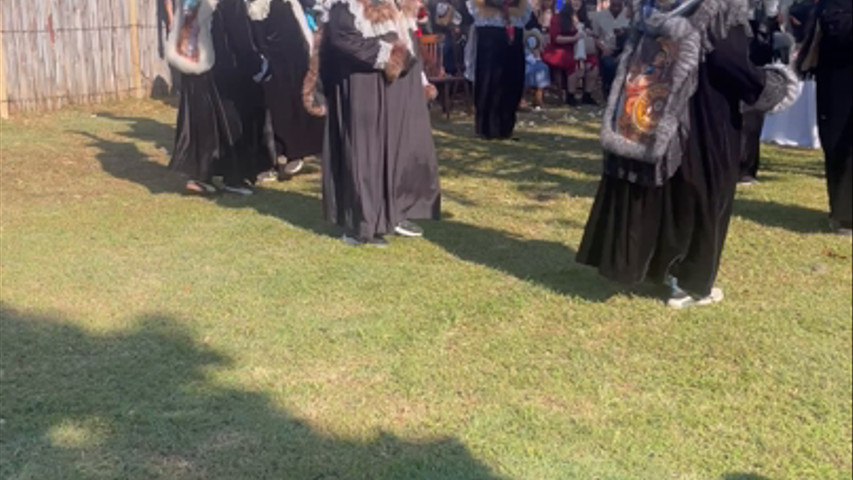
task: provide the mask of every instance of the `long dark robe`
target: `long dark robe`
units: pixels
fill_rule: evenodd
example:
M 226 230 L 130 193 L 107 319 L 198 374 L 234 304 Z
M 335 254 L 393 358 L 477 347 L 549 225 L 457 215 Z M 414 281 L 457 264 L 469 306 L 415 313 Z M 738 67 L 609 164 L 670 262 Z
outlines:
M 350 234 L 366 239 L 390 233 L 399 222 L 409 219 L 438 219 L 440 210 L 440 197 L 437 166 L 428 110 L 421 81 L 422 68 L 419 60 L 397 80 L 389 84 L 374 65 L 380 49 L 379 40 L 393 41 L 395 33 L 378 38 L 366 38 L 354 27 L 354 19 L 345 6 L 336 4 L 330 11 L 323 47 L 321 70 L 328 104 L 326 139 L 323 155 L 323 199 L 326 218 L 342 227 Z
M 259 48 L 269 61 L 272 74 L 271 80 L 263 84 L 265 99 L 273 127 L 276 154 L 292 160 L 320 154 L 322 150 L 324 126 L 324 118 L 310 115 L 303 106 L 302 95 L 303 80 L 308 69 L 309 54 L 308 45 L 291 5 L 283 0 L 273 0 L 270 4 L 269 14 L 264 20 L 252 22 L 256 40 Z
M 739 172 L 740 178 L 744 179 L 749 178 L 757 178 L 760 164 L 761 132 L 764 124 L 765 116 L 764 112 L 749 112 L 743 114 L 743 125 L 741 139 L 741 146 Z
M 516 27 L 513 43 L 509 42 L 506 29 L 502 27 L 483 26 L 476 29 L 477 47 L 474 89 L 475 103 L 475 131 L 478 136 L 489 139 L 511 138 L 515 127 L 517 110 L 524 91 L 525 63 L 524 59 L 523 30 Z
M 170 167 L 187 175 L 193 180 L 210 181 L 211 177 L 221 175 L 229 183 L 252 178 L 260 171 L 259 167 L 270 155 L 263 147 L 264 115 L 261 89 L 250 77 L 261 70 L 261 59 L 254 46 L 244 3 L 240 0 L 220 0 L 213 15 L 211 28 L 215 61 L 211 70 L 201 74 L 183 74 L 175 141 Z
M 744 114 L 741 134 L 742 138 L 741 145 L 740 178 L 757 178 L 760 161 L 761 132 L 764 124 L 765 116 L 763 112 L 752 111 Z M 772 34 L 775 29 L 770 29 L 761 23 L 767 23 L 762 14 L 759 20 L 750 21 L 750 27 L 754 33 L 750 45 L 749 53 L 751 61 L 758 66 L 770 64 L 773 59 L 773 51 Z
M 668 273 L 677 277 L 681 288 L 698 295 L 708 295 L 714 284 L 729 223 L 739 168 L 742 120 L 739 102 L 754 103 L 764 88 L 764 73 L 750 62 L 747 55 L 748 37 L 742 26 L 731 30 L 726 38 L 715 43 L 715 48 L 699 66 L 697 91 L 691 99 L 689 108 L 690 128 L 686 150 L 680 169 L 661 187 L 633 183 L 605 175 L 600 184 L 577 256 L 577 262 L 596 267 L 603 276 L 622 283 L 635 284 L 647 278 L 660 281 Z
M 824 37 L 819 46 L 819 62 L 815 75 L 817 91 L 818 129 L 825 158 L 826 176 L 830 208 L 830 217 L 845 227 L 850 228 L 853 221 L 853 94 L 851 87 L 853 83 L 853 32 L 851 28 L 851 2 L 839 0 L 822 1 L 819 9 L 833 9 L 831 16 L 836 22 L 832 25 L 834 36 L 830 38 Z

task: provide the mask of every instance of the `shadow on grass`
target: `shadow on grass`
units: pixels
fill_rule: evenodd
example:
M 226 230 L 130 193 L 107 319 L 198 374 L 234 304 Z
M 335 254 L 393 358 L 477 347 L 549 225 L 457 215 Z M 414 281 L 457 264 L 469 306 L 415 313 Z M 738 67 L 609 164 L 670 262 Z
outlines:
M 525 132 L 519 135 L 520 141 L 488 141 L 475 138 L 463 125 L 447 124 L 434 124 L 434 129 L 442 133 L 434 137 L 439 157 L 438 161 L 442 175 L 487 178 L 511 182 L 518 191 L 537 201 L 548 201 L 560 194 L 582 197 L 594 197 L 601 171 L 600 148 L 597 136 L 572 137 L 554 133 Z M 584 130 L 583 124 L 579 124 L 579 129 Z
M 723 475 L 720 480 L 770 480 L 769 478 L 761 475 L 750 473 L 728 473 Z
M 756 223 L 770 227 L 780 228 L 799 233 L 828 233 L 828 212 L 797 205 L 783 204 L 767 201 L 759 201 L 739 198 L 735 200 L 733 214 Z
M 579 297 L 591 301 L 603 301 L 623 290 L 602 279 L 593 270 L 574 264 L 575 251 L 561 243 L 541 240 L 530 240 L 497 230 L 447 220 L 439 222 L 431 222 L 427 229 L 427 239 L 460 259 L 482 265 L 546 287 L 556 292 Z M 341 233 L 338 228 L 324 220 L 321 203 L 317 197 L 295 192 L 258 188 L 255 195 L 249 198 L 223 195 L 214 196 L 210 199 L 225 208 L 251 208 L 261 214 L 274 217 L 295 226 L 321 235 L 335 237 Z M 108 140 L 86 132 L 76 132 L 88 137 L 100 151 L 96 156 L 106 172 L 116 177 L 144 185 L 151 193 L 178 192 L 183 191 L 183 181 L 165 166 L 150 159 L 134 143 Z M 150 119 L 113 117 L 117 120 L 131 123 L 131 131 L 121 135 L 161 145 L 164 137 L 171 133 L 171 127 Z M 509 142 L 496 143 L 482 142 L 496 153 L 504 148 L 514 148 Z M 515 178 L 527 178 L 522 172 L 506 174 L 495 172 L 496 177 L 511 181 Z M 450 193 L 455 200 L 474 205 L 475 200 Z M 597 181 L 589 181 L 589 188 L 596 189 Z M 636 289 L 631 292 L 646 296 L 646 292 Z M 456 168 L 465 170 L 466 166 L 459 164 Z M 568 221 L 567 226 L 580 227 Z M 534 164 L 533 170 L 543 168 Z
M 551 241 L 527 239 L 502 231 L 445 219 L 440 221 L 423 222 L 425 229 L 425 239 L 462 260 L 479 264 L 529 282 L 541 285 L 558 293 L 579 297 L 589 301 L 603 301 L 622 290 L 598 276 L 593 270 L 580 266 L 574 262 L 575 251 L 561 243 Z M 341 234 L 340 228 L 323 220 L 322 205 L 318 198 L 296 192 L 260 189 L 251 200 L 227 196 L 216 197 L 217 204 L 230 208 L 250 208 L 261 214 L 274 217 L 297 227 L 325 236 L 336 237 Z
M 454 437 L 411 441 L 383 432 L 366 441 L 334 437 L 317 431 L 303 421 L 272 405 L 264 394 L 225 387 L 209 379 L 208 369 L 229 367 L 230 359 L 195 341 L 189 332 L 166 314 L 141 315 L 129 330 L 116 333 L 94 334 L 64 322 L 62 318 L 21 311 L 0 302 L 0 367 L 3 396 L 0 412 L 3 421 L 0 448 L 0 478 L 86 479 L 91 478 L 273 479 L 450 479 L 499 480 L 498 476 L 471 455 L 467 448 Z
M 425 229 L 425 238 L 432 243 L 438 245 L 451 254 L 462 260 L 479 264 L 511 275 L 519 279 L 541 285 L 558 293 L 582 298 L 588 301 L 604 301 L 622 290 L 598 276 L 593 270 L 581 266 L 575 263 L 575 251 L 561 243 L 549 241 L 522 238 L 505 232 L 449 220 L 428 223 Z

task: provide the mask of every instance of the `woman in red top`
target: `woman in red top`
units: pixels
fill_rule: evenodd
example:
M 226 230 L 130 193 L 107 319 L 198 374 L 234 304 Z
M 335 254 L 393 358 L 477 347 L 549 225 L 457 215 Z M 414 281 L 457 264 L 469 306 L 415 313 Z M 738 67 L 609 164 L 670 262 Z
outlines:
M 578 83 L 581 77 L 585 78 L 583 103 L 595 103 L 590 95 L 598 69 L 598 55 L 588 55 L 583 58 L 575 59 L 575 51 L 578 41 L 592 42 L 591 25 L 586 9 L 581 0 L 566 1 L 560 13 L 552 17 L 548 31 L 550 39 L 549 45 L 545 49 L 543 53 L 543 60 L 553 69 L 563 72 L 563 84 L 566 89 L 566 103 L 573 106 L 578 104 L 576 93 L 578 89 Z

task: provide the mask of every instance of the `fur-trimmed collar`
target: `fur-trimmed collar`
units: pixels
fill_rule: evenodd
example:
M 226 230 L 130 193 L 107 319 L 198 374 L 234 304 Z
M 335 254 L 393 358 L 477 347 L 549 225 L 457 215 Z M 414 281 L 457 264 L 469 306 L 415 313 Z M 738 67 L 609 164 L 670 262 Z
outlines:
M 354 27 L 366 38 L 375 38 L 392 33 L 396 33 L 398 37 L 407 47 L 409 51 L 414 52 L 411 35 L 417 28 L 416 24 L 418 5 L 418 0 L 400 0 L 399 4 L 393 0 L 327 0 L 324 6 L 327 12 L 337 5 L 345 5 L 354 18 Z
M 697 0 L 680 12 L 643 12 L 642 0 L 634 0 L 635 10 L 635 27 L 662 34 L 678 43 L 678 54 L 672 67 L 671 87 L 662 114 L 649 140 L 644 143 L 639 143 L 623 136 L 617 131 L 616 118 L 621 106 L 624 85 L 628 74 L 628 67 L 643 36 L 636 31 L 625 47 L 608 100 L 601 129 L 601 144 L 607 152 L 648 165 L 656 165 L 655 184 L 660 185 L 676 172 L 680 164 L 684 146 L 680 143 L 690 128 L 687 118 L 689 103 L 698 86 L 698 69 L 705 56 L 714 49 L 713 42 L 726 37 L 730 29 L 740 25 L 747 26 L 748 5 L 746 0 Z M 626 171 L 620 167 L 619 171 L 630 181 L 632 172 Z
M 213 44 L 211 29 L 212 25 L 213 15 L 219 0 L 200 0 L 196 17 L 194 21 L 199 27 L 197 42 L 198 54 L 198 59 L 190 59 L 178 51 L 178 41 L 185 22 L 184 8 L 177 8 L 175 26 L 169 33 L 166 52 L 166 58 L 169 63 L 181 72 L 188 74 L 201 74 L 211 69 L 215 63 L 215 50 Z
M 300 27 L 304 39 L 308 46 L 309 53 L 313 49 L 314 37 L 313 33 L 308 25 L 304 10 L 301 4 L 298 0 L 246 0 L 248 13 L 251 20 L 256 21 L 264 21 L 269 15 L 272 1 L 280 1 L 290 5 L 296 20 Z

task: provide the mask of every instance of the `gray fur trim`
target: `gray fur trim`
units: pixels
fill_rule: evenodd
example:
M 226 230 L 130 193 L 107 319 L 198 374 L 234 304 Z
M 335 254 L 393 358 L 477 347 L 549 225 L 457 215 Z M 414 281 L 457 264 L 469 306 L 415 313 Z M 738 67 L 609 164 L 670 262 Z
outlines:
M 768 78 L 771 76 L 771 71 L 778 78 L 783 79 L 786 88 L 784 97 L 771 111 L 772 114 L 786 109 L 795 103 L 800 94 L 802 89 L 798 78 L 796 74 L 790 66 L 779 64 L 774 64 L 763 67 L 767 70 Z
M 792 69 L 782 64 L 775 64 L 762 67 L 765 71 L 765 86 L 759 97 L 754 104 L 745 106 L 744 111 L 754 111 L 776 113 L 788 108 L 796 101 L 800 94 L 801 90 L 801 85 Z
M 609 95 L 601 130 L 601 143 L 606 152 L 647 165 L 656 166 L 655 183 L 660 185 L 679 169 L 683 152 L 683 143 L 689 135 L 689 102 L 698 87 L 698 66 L 713 49 L 713 43 L 726 37 L 732 27 L 748 25 L 748 5 L 746 0 L 699 0 L 686 4 L 680 9 L 670 13 L 655 12 L 643 19 L 641 0 L 634 0 L 634 26 L 644 25 L 646 29 L 659 32 L 677 42 L 679 46 L 679 54 L 673 66 L 672 91 L 654 133 L 654 143 L 650 145 L 639 144 L 619 135 L 615 130 L 616 114 L 620 106 L 622 92 L 627 76 L 629 63 L 642 38 L 642 33 L 635 31 L 625 48 L 618 66 L 614 86 Z M 623 166 L 607 165 L 614 162 L 605 159 L 605 172 L 625 172 L 618 177 L 631 181 L 632 172 L 626 170 Z M 687 15 L 672 15 L 687 11 Z

